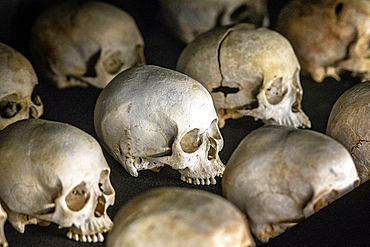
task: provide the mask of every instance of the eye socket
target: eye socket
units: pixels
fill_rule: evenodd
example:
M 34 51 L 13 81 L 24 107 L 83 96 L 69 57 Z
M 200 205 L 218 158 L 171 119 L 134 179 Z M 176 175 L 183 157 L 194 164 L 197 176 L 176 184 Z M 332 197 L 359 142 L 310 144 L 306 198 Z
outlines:
M 87 192 L 86 186 L 85 182 L 81 182 L 81 183 L 73 188 L 68 194 L 65 199 L 66 204 L 69 209 L 73 211 L 80 211 L 86 204 L 90 196 L 89 195 Z
M 120 71 L 124 64 L 124 62 L 122 59 L 122 52 L 120 51 L 116 51 L 108 56 L 103 62 L 103 66 L 106 72 L 112 75 L 114 75 L 118 73 Z
M 284 96 L 287 92 L 287 90 L 284 86 L 283 88 L 283 78 L 280 77 L 275 79 L 274 80 L 271 84 L 266 90 L 266 97 L 268 102 L 273 105 L 280 103 Z
M 109 175 L 110 173 L 108 169 L 105 169 L 101 172 L 98 185 L 101 192 L 102 192 L 106 195 L 110 195 L 114 193 L 114 191 L 113 187 L 112 187 L 109 179 Z
M 22 109 L 22 105 L 21 104 L 17 102 L 18 98 L 16 94 L 12 94 L 3 98 L 1 102 L 0 103 L 0 114 L 1 118 L 11 118 L 13 117 Z
M 192 153 L 196 151 L 200 147 L 203 142 L 202 137 L 199 132 L 201 131 L 195 127 L 194 129 L 186 133 L 182 139 L 181 138 L 180 144 L 183 151 L 187 153 Z
M 215 119 L 211 122 L 208 132 L 211 137 L 215 139 L 220 140 L 222 139 L 221 134 L 218 127 L 217 120 L 218 119 Z

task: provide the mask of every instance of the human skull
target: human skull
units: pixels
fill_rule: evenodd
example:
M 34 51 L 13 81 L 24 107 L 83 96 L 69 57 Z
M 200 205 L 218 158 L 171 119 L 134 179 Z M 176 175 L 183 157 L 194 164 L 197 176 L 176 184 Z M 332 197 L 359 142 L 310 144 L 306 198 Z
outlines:
M 31 46 L 32 56 L 42 73 L 56 84 L 58 88 L 74 86 L 84 86 L 91 85 L 98 88 L 104 88 L 107 83 L 116 75 L 123 70 L 138 64 L 145 64 L 144 53 L 144 42 L 140 32 L 133 18 L 126 12 L 112 5 L 105 3 L 92 1 L 81 3 L 77 1 L 66 1 L 47 10 L 37 19 L 31 32 Z
M 179 171 L 183 181 L 196 184 L 216 184 L 215 176 L 223 174 L 224 167 L 218 155 L 223 146 L 223 139 L 217 125 L 217 117 L 211 97 L 201 84 L 189 77 L 176 71 L 152 65 L 145 65 L 126 70 L 117 75 L 102 91 L 96 103 L 94 120 L 95 130 L 102 144 L 119 163 L 133 176 L 138 176 L 138 171 L 161 167 L 166 164 Z
M 255 130 L 245 137 L 233 153 L 227 163 L 222 182 L 224 196 L 246 214 L 251 231 L 257 238 L 264 242 L 278 235 L 319 210 L 359 185 L 359 178 L 353 161 L 348 151 L 339 143 L 333 139 L 321 133 L 310 130 L 304 130 L 286 126 L 266 126 Z
M 4 225 L 6 221 L 7 217 L 7 215 L 3 208 L 2 207 L 0 203 L 0 246 L 3 247 L 8 247 L 8 243 L 6 239 L 4 229 Z
M 136 197 L 121 208 L 115 217 L 114 222 L 115 226 L 109 234 L 107 238 L 107 246 L 114 247 L 119 247 L 126 246 L 135 247 L 150 246 L 154 247 L 171 246 L 223 247 L 227 246 L 238 247 L 256 246 L 250 232 L 244 215 L 230 202 L 218 195 L 206 191 L 184 188 L 157 188 Z
M 221 26 L 235 24 L 243 22 L 251 23 L 258 27 L 269 25 L 269 18 L 267 8 L 267 0 L 261 0 L 257 1 L 251 0 L 160 0 L 159 4 L 161 16 L 166 24 L 176 33 L 183 42 L 188 43 L 194 40 L 195 37 L 200 34 L 210 30 L 217 26 Z
M 281 35 L 274 31 L 264 28 L 255 29 L 252 25 L 240 24 L 230 28 L 222 27 L 203 34 L 197 37 L 192 43 L 188 44 L 179 57 L 176 69 L 202 83 L 212 96 L 219 120 L 219 126 L 223 127 L 227 118 L 238 118 L 248 115 L 262 120 L 266 123 L 282 124 L 297 127 L 310 127 L 310 121 L 301 109 L 302 89 L 299 76 L 300 66 L 292 48 L 289 42 Z
M 370 50 L 368 45 L 370 41 L 370 2 L 367 0 L 325 0 L 319 1 L 297 0 L 293 0 L 280 12 L 277 23 L 276 30 L 285 36 L 291 43 L 296 53 L 302 68 L 302 73 L 309 73 L 315 81 L 320 82 L 326 77 L 330 76 L 340 80 L 339 74 L 343 71 L 350 71 L 364 80 L 370 79 Z
M 9 46 L 2 43 L 0 43 L 0 118 L 0 130 L 4 129 L 7 126 L 12 123 L 23 119 L 34 118 L 39 118 L 43 112 L 43 106 L 40 97 L 31 98 L 34 88 L 38 83 L 38 79 L 32 66 L 28 59 L 18 52 Z
M 0 132 L 0 201 L 8 216 L 8 220 L 15 229 L 23 233 L 27 224 L 46 224 L 52 222 L 58 224 L 60 228 L 69 227 L 68 237 L 78 241 L 98 242 L 104 240 L 103 233 L 111 229 L 113 224 L 106 212 L 108 206 L 113 205 L 115 198 L 115 192 L 109 180 L 110 169 L 106 162 L 99 144 L 94 138 L 78 128 L 66 124 L 38 119 L 28 119 L 13 123 Z
M 333 138 L 345 146 L 352 156 L 362 183 L 370 179 L 370 134 L 369 130 L 370 126 L 370 82 L 368 81 L 356 85 L 345 92 L 336 102 L 333 107 L 329 117 L 326 133 Z

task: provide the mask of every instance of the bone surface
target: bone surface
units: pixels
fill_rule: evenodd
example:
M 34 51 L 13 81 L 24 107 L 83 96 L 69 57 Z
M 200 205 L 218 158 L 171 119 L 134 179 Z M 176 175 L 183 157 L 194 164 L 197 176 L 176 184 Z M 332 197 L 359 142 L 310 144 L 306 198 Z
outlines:
M 90 85 L 98 88 L 102 88 L 118 73 L 132 66 L 145 63 L 144 52 L 144 41 L 134 19 L 126 12 L 119 8 L 104 2 L 92 1 L 81 3 L 77 1 L 65 1 L 52 7 L 39 16 L 31 31 L 31 48 L 32 56 L 36 66 L 47 79 L 55 83 L 58 88 L 77 86 L 84 87 Z
M 292 227 L 307 217 L 311 215 L 359 185 L 359 178 L 353 161 L 349 153 L 343 145 L 331 138 L 317 131 L 297 129 L 285 126 L 265 126 L 255 130 L 245 137 L 233 153 L 226 166 L 222 182 L 223 193 L 225 197 L 236 205 L 240 210 L 246 214 L 251 231 L 255 236 L 263 242 L 268 242 L 272 238 L 284 232 L 287 228 Z
M 195 40 L 186 46 L 179 58 L 177 64 L 177 70 L 199 81 L 211 93 L 219 120 L 219 126 L 223 127 L 227 118 L 240 118 L 244 116 L 250 116 L 262 120 L 266 123 L 287 125 L 297 127 L 310 127 L 310 121 L 301 108 L 301 103 L 303 91 L 299 79 L 300 66 L 292 47 L 286 38 L 274 31 L 264 28 L 255 28 L 248 24 L 240 24 L 230 28 L 224 27 L 218 28 L 198 36 Z
M 355 75 L 359 76 L 363 81 L 370 79 L 370 63 L 369 56 L 370 52 L 368 44 L 370 40 L 370 2 L 366 0 L 333 0 L 309 1 L 293 0 L 280 12 L 277 23 L 276 30 L 285 36 L 292 44 L 302 67 L 302 72 L 306 74 L 310 74 L 315 81 L 320 82 L 326 77 L 333 77 L 340 81 L 340 72 L 347 71 L 351 71 Z
M 269 19 L 267 7 L 267 1 L 263 0 L 256 1 L 246 0 L 164 0 L 159 2 L 160 13 L 162 18 L 167 25 L 183 42 L 188 43 L 192 41 L 200 34 L 208 31 L 218 26 L 230 25 L 245 22 L 250 23 L 258 27 L 269 25 Z
M 110 169 L 104 157 L 99 143 L 91 136 L 85 132 L 68 124 L 38 119 L 28 119 L 13 123 L 0 132 L 0 201 L 8 216 L 9 223 L 18 231 L 24 233 L 26 224 L 38 224 L 45 225 L 52 222 L 63 228 L 69 228 L 67 236 L 77 241 L 90 242 L 104 241 L 103 233 L 111 229 L 113 224 L 107 213 L 107 208 L 115 202 L 115 192 L 110 182 Z
M 362 183 L 370 179 L 370 133 L 369 129 L 370 121 L 370 82 L 368 81 L 355 85 L 344 93 L 339 98 L 334 105 L 330 114 L 327 126 L 327 134 L 344 145 L 351 154 L 354 161 Z
M 43 104 L 39 96 L 32 97 L 33 90 L 38 83 L 38 79 L 33 67 L 27 58 L 11 47 L 0 42 L 0 131 L 10 124 L 23 119 L 34 118 L 39 118 L 43 113 Z
M 167 165 L 180 172 L 182 180 L 189 183 L 207 185 L 216 183 L 215 177 L 221 175 L 225 168 L 218 155 L 223 146 L 223 139 L 217 125 L 217 117 L 211 97 L 206 89 L 198 82 L 188 76 L 173 70 L 151 65 L 145 65 L 132 68 L 122 72 L 113 79 L 102 91 L 95 106 L 94 123 L 96 132 L 103 145 L 118 162 L 133 176 L 138 176 L 138 171 L 158 168 Z
M 4 225 L 7 219 L 7 215 L 3 208 L 2 207 L 0 203 L 0 246 L 3 247 L 8 247 L 8 242 L 7 242 L 4 230 Z
M 171 246 L 183 247 L 187 246 L 208 247 L 223 247 L 227 246 L 238 247 L 243 247 L 256 246 L 250 232 L 244 215 L 230 202 L 218 195 L 205 191 L 186 188 L 173 188 L 157 188 L 143 194 L 135 197 L 121 208 L 114 219 L 114 226 L 107 238 L 107 246 L 114 247 L 129 246 L 133 247 L 150 246 L 154 247 Z

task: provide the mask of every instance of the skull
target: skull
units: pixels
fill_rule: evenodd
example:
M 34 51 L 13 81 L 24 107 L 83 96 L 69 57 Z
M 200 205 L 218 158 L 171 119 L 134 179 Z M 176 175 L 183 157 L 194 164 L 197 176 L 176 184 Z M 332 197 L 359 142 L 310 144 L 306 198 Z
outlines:
M 39 118 L 43 112 L 43 104 L 38 96 L 32 99 L 32 93 L 37 83 L 38 85 L 38 79 L 32 66 L 28 59 L 12 48 L 0 42 L 0 123 L 0 130 L 4 129 L 7 126 L 12 123 L 23 119 L 34 118 Z
M 157 188 L 136 197 L 130 201 L 120 209 L 114 220 L 115 226 L 109 234 L 107 238 L 107 246 L 114 247 L 129 246 L 133 247 L 146 246 L 158 247 L 167 246 L 172 246 L 223 247 L 227 246 L 238 247 L 256 246 L 251 235 L 244 215 L 230 202 L 220 196 L 201 190 L 182 188 Z
M 23 233 L 27 224 L 40 224 L 44 225 L 54 221 L 60 228 L 69 227 L 68 237 L 78 241 L 98 242 L 104 239 L 102 233 L 111 229 L 113 224 L 106 212 L 109 205 L 113 205 L 115 198 L 115 192 L 109 180 L 110 169 L 106 162 L 99 144 L 94 138 L 78 128 L 66 124 L 38 119 L 28 119 L 13 123 L 0 132 L 0 201 L 8 215 L 8 220 L 16 230 Z
M 255 130 L 245 137 L 233 153 L 227 164 L 222 182 L 224 196 L 232 202 L 242 211 L 246 214 L 252 233 L 263 242 L 268 242 L 270 238 L 277 236 L 286 230 L 351 190 L 359 184 L 359 178 L 352 159 L 348 151 L 339 143 L 333 139 L 317 131 L 297 129 L 286 126 L 266 126 Z
M 138 176 L 138 170 L 156 169 L 166 164 L 179 171 L 183 181 L 196 184 L 216 184 L 215 176 L 223 174 L 224 167 L 218 155 L 223 146 L 223 139 L 217 126 L 217 117 L 211 97 L 201 84 L 187 76 L 179 72 L 152 65 L 144 65 L 130 69 L 120 73 L 103 89 L 96 103 L 94 121 L 97 134 L 102 143 L 114 158 L 133 176 Z
M 56 83 L 57 87 L 61 88 L 73 86 L 86 86 L 89 84 L 98 88 L 104 88 L 107 83 L 116 75 L 120 72 L 132 66 L 145 63 L 144 54 L 144 41 L 133 18 L 127 13 L 120 9 L 112 5 L 101 2 L 92 2 L 78 3 L 78 1 L 68 1 L 53 7 L 46 11 L 37 19 L 31 32 L 31 46 L 35 63 L 46 77 Z
M 280 12 L 276 29 L 290 41 L 296 53 L 302 68 L 302 73 L 310 74 L 315 81 L 320 82 L 326 77 L 331 76 L 340 81 L 339 74 L 343 71 L 351 71 L 356 75 L 360 76 L 364 81 L 370 79 L 370 62 L 369 58 L 370 52 L 369 46 L 370 38 L 370 2 L 367 0 L 325 0 L 319 1 L 293 0 Z
M 334 105 L 330 114 L 327 126 L 327 135 L 335 139 L 344 145 L 350 153 L 354 161 L 362 183 L 370 179 L 370 134 L 369 130 L 370 118 L 370 82 L 364 82 L 359 84 L 358 84 L 346 91 L 337 101 Z
M 219 120 L 219 126 L 223 127 L 227 118 L 238 118 L 248 115 L 262 120 L 266 123 L 280 124 L 298 127 L 310 127 L 310 121 L 301 108 L 302 90 L 299 77 L 300 65 L 289 42 L 281 35 L 274 31 L 263 28 L 256 29 L 249 24 L 240 24 L 232 28 L 222 27 L 203 34 L 199 36 L 183 50 L 178 60 L 177 70 L 188 75 L 203 84 L 212 96 Z
M 269 25 L 269 18 L 267 8 L 267 0 L 261 0 L 258 1 L 248 0 L 169 0 L 160 0 L 159 5 L 161 13 L 161 17 L 164 18 L 164 22 L 176 33 L 183 42 L 188 43 L 194 40 L 196 36 L 219 26 L 235 24 L 243 22 L 247 22 L 256 25 L 257 27 Z
M 6 221 L 7 217 L 7 215 L 3 208 L 2 207 L 0 203 L 0 246 L 3 247 L 8 247 L 8 243 L 5 236 L 4 229 L 4 225 Z

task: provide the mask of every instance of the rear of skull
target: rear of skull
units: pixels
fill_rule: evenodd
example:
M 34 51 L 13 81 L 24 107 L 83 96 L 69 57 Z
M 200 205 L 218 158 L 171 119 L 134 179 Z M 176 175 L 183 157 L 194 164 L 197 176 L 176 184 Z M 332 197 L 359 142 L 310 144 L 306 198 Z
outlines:
M 110 4 L 101 2 L 96 2 L 76 3 L 72 1 L 67 1 L 49 9 L 38 18 L 31 32 L 31 45 L 35 62 L 41 71 L 60 88 L 75 86 L 80 86 L 84 87 L 90 85 L 99 88 L 104 88 L 107 83 L 116 75 L 120 72 L 126 69 L 139 64 L 145 64 L 144 51 L 144 42 L 140 32 L 133 18 L 126 12 Z
M 257 27 L 269 25 L 269 18 L 267 8 L 267 2 L 264 0 L 259 1 L 243 0 L 190 0 L 165 0 L 159 1 L 159 5 L 161 12 L 161 16 L 165 22 L 181 40 L 187 43 L 191 42 L 199 35 L 220 26 L 236 24 L 244 22 L 252 24 Z
M 138 171 L 151 169 L 155 170 L 167 164 L 181 173 L 181 179 L 189 183 L 200 184 L 216 184 L 215 178 L 223 173 L 224 167 L 218 155 L 223 146 L 223 140 L 217 125 L 217 116 L 209 93 L 196 81 L 178 72 L 156 66 L 142 66 L 130 69 L 121 73 L 106 86 L 99 97 L 96 105 L 94 118 L 96 131 L 100 139 L 112 156 L 123 165 L 126 170 L 133 176 L 138 176 Z
M 230 28 L 225 27 L 213 30 L 200 36 L 186 47 L 178 59 L 177 70 L 190 76 L 202 83 L 207 89 L 211 93 L 219 119 L 220 128 L 224 126 L 226 118 L 239 118 L 245 116 L 252 116 L 257 119 L 262 119 L 265 123 L 286 125 L 297 127 L 310 127 L 310 121 L 301 109 L 302 89 L 299 78 L 300 66 L 292 48 L 289 42 L 282 36 L 274 31 L 263 28 L 256 29 L 248 24 L 240 24 Z
M 21 54 L 9 46 L 0 43 L 0 101 L 0 130 L 4 129 L 7 126 L 12 123 L 23 119 L 34 118 L 39 118 L 43 112 L 43 104 L 38 96 L 34 97 L 32 95 L 34 88 L 38 82 L 37 77 L 30 62 Z
M 369 79 L 369 73 L 370 67 L 369 58 L 369 49 L 368 45 L 370 38 L 370 3 L 365 0 L 356 1 L 346 0 L 305 1 L 293 0 L 280 12 L 276 29 L 288 39 L 292 44 L 301 65 L 303 73 L 310 74 L 315 81 L 320 82 L 326 77 L 333 77 L 340 81 L 340 73 L 344 71 L 350 71 L 357 75 L 363 80 Z
M 60 228 L 69 227 L 67 236 L 77 241 L 90 242 L 104 241 L 103 233 L 111 229 L 113 224 L 107 213 L 107 208 L 114 203 L 115 193 L 109 179 L 110 171 L 98 142 L 92 137 L 83 131 L 69 125 L 45 120 L 23 120 L 13 124 L 0 132 L 0 154 L 2 158 L 0 162 L 0 167 L 2 171 L 0 175 L 0 199 L 8 216 L 8 220 L 16 230 L 23 233 L 27 224 L 34 224 L 47 225 L 51 222 L 58 224 Z
M 340 144 L 334 140 L 320 133 L 308 130 L 303 130 L 285 126 L 266 126 L 253 131 L 241 142 L 230 158 L 226 167 L 222 182 L 224 196 L 238 206 L 247 216 L 252 233 L 263 242 L 268 242 L 272 238 L 282 233 L 287 229 L 293 226 L 337 199 L 359 185 L 359 179 L 353 162 L 347 150 Z

